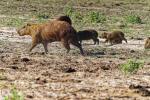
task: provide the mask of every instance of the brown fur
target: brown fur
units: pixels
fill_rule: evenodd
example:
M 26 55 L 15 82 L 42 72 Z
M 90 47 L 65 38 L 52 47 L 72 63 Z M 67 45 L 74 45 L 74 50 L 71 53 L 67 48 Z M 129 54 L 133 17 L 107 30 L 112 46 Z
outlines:
M 144 48 L 146 49 L 150 49 L 150 37 L 148 37 L 145 42 Z
M 84 55 L 82 47 L 78 41 L 77 35 L 75 29 L 68 23 L 67 22 L 54 20 L 55 21 L 47 22 L 49 23 L 37 24 L 30 24 L 26 25 L 20 29 L 19 28 L 18 33 L 20 36 L 29 35 L 32 37 L 32 47 L 30 48 L 30 52 L 37 44 L 42 43 L 44 47 L 46 54 L 48 51 L 47 46 L 50 41 L 50 43 L 56 41 L 61 41 L 64 46 L 67 50 L 67 54 L 70 50 L 70 43 L 79 48 L 80 49 L 80 53 Z
M 89 30 L 85 30 L 77 32 L 78 38 L 81 44 L 82 42 L 82 40 L 87 40 L 92 39 L 94 42 L 95 45 L 96 43 L 99 44 L 98 33 L 96 30 L 90 29 Z
M 61 16 L 56 19 L 57 20 L 61 21 L 65 21 L 69 23 L 71 26 L 72 24 L 72 22 L 69 16 L 63 15 L 65 16 Z
M 125 37 L 124 33 L 120 31 L 116 31 L 109 33 L 105 32 L 101 34 L 101 38 L 105 38 L 107 40 L 104 42 L 110 42 L 112 44 L 117 44 L 122 43 L 122 39 L 123 40 L 127 43 L 127 39 Z

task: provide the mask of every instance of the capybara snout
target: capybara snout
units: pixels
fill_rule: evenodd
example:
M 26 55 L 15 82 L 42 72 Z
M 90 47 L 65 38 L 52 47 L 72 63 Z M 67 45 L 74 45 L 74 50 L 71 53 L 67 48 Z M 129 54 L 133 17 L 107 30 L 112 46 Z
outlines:
M 24 36 L 26 32 L 25 31 L 25 26 L 17 30 L 17 32 L 20 36 Z
M 94 44 L 99 44 L 98 33 L 97 31 L 92 29 L 87 29 L 89 30 L 85 30 L 77 32 L 78 38 L 81 44 L 82 42 L 82 40 L 88 40 L 92 39 L 94 42 Z
M 31 25 L 34 25 L 32 24 L 28 23 L 28 24 L 24 26 L 17 30 L 17 32 L 20 36 L 29 35 L 30 35 L 30 29 L 31 31 L 30 27 L 31 29 Z M 33 24 L 35 25 L 37 24 Z

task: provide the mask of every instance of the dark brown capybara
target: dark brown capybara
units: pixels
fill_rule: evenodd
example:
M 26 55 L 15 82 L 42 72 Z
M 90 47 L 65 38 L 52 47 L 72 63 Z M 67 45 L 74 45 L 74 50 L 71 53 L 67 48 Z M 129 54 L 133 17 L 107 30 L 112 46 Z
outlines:
M 77 32 L 78 38 L 81 44 L 82 42 L 82 40 L 88 40 L 92 39 L 94 42 L 94 44 L 99 44 L 98 33 L 96 30 L 92 29 L 88 29 L 88 30 L 79 31 Z
M 108 42 L 112 44 L 117 44 L 122 43 L 122 39 L 123 40 L 127 43 L 127 39 L 125 37 L 124 33 L 120 31 L 114 31 L 110 33 L 106 32 L 105 32 L 101 34 L 101 38 L 105 38 L 106 39 L 105 42 Z
M 145 42 L 144 47 L 146 49 L 150 49 L 150 37 L 148 37 Z
M 44 47 L 45 51 L 45 53 L 49 53 L 48 52 L 47 46 L 49 42 L 50 43 L 56 41 L 61 41 L 64 46 L 67 50 L 67 53 L 69 53 L 70 49 L 70 43 L 75 46 L 79 48 L 80 50 L 80 52 L 83 56 L 84 54 L 81 44 L 78 41 L 78 39 L 76 31 L 69 23 L 63 21 L 59 21 L 55 20 L 50 22 L 39 24 L 28 24 L 18 30 L 18 33 L 20 36 L 29 35 L 32 37 L 32 45 L 30 49 L 31 52 L 32 50 L 37 44 L 42 43 Z
M 72 24 L 72 22 L 70 17 L 66 15 L 62 16 L 61 16 L 56 19 L 57 20 L 61 21 L 65 21 L 69 23 L 71 26 Z

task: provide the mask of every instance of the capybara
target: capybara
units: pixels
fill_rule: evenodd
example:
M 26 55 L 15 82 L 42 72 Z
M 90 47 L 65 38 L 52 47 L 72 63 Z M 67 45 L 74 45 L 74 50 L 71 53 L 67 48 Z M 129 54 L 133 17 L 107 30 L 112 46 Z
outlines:
M 61 16 L 56 19 L 57 20 L 61 21 L 65 21 L 69 23 L 71 26 L 72 24 L 72 22 L 70 17 L 66 15 L 62 16 Z
M 106 32 L 105 32 L 101 34 L 101 38 L 105 38 L 106 39 L 105 42 L 110 42 L 112 44 L 117 44 L 122 43 L 122 39 L 123 40 L 127 43 L 127 39 L 125 37 L 124 33 L 120 31 L 114 31 L 110 33 Z
M 96 43 L 99 44 L 98 33 L 97 31 L 92 29 L 88 29 L 88 30 L 79 31 L 77 32 L 78 38 L 81 44 L 82 42 L 82 40 L 87 40 L 92 39 L 94 42 L 95 45 Z
M 32 37 L 32 45 L 30 49 L 30 52 L 37 44 L 41 43 L 43 44 L 45 51 L 45 53 L 49 53 L 48 52 L 47 46 L 50 41 L 50 43 L 56 41 L 61 41 L 64 46 L 67 50 L 67 53 L 69 53 L 70 49 L 70 43 L 75 46 L 79 48 L 80 50 L 80 52 L 83 56 L 84 54 L 81 44 L 78 41 L 78 39 L 76 31 L 70 24 L 64 21 L 59 21 L 55 20 L 50 22 L 39 24 L 28 24 L 18 30 L 18 33 L 20 36 L 29 35 Z
M 150 49 L 150 37 L 148 37 L 145 42 L 144 48 L 146 49 Z

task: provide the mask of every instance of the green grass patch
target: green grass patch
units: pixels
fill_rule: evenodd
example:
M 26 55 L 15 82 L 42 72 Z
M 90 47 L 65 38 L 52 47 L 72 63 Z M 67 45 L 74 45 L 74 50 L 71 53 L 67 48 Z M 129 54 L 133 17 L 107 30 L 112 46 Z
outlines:
M 103 14 L 97 11 L 92 11 L 88 13 L 86 17 L 88 19 L 85 19 L 91 23 L 102 23 L 106 21 L 106 16 Z
M 15 89 L 12 89 L 10 95 L 4 97 L 4 100 L 24 100 L 24 98 L 22 94 Z
M 50 18 L 49 14 L 45 13 L 39 13 L 37 16 L 38 19 L 46 19 Z
M 125 18 L 126 22 L 134 24 L 141 24 L 142 22 L 141 18 L 139 16 L 135 15 L 127 15 L 129 16 L 125 16 Z
M 73 15 L 74 11 L 72 6 L 67 5 L 64 9 L 64 11 L 65 15 L 72 17 L 71 16 Z
M 138 70 L 139 69 L 143 67 L 144 63 L 145 62 L 137 60 L 133 59 L 135 60 L 131 59 L 127 61 L 127 62 L 123 64 L 122 63 L 120 67 L 122 72 L 124 72 L 126 74 L 132 74 L 137 72 Z
M 85 23 L 83 24 L 88 23 L 96 23 L 94 24 L 100 23 L 104 23 L 106 20 L 106 16 L 103 14 L 97 11 L 84 12 L 80 11 L 77 10 L 72 7 L 73 6 L 68 5 L 64 8 L 64 12 L 66 16 L 67 14 L 70 18 L 71 16 L 71 20 L 72 19 L 74 23 Z
M 6 17 L 0 19 L 0 26 L 6 26 L 13 27 L 17 27 L 23 24 L 25 21 L 24 19 L 16 18 L 6 18 L 8 17 L 4 18 Z

